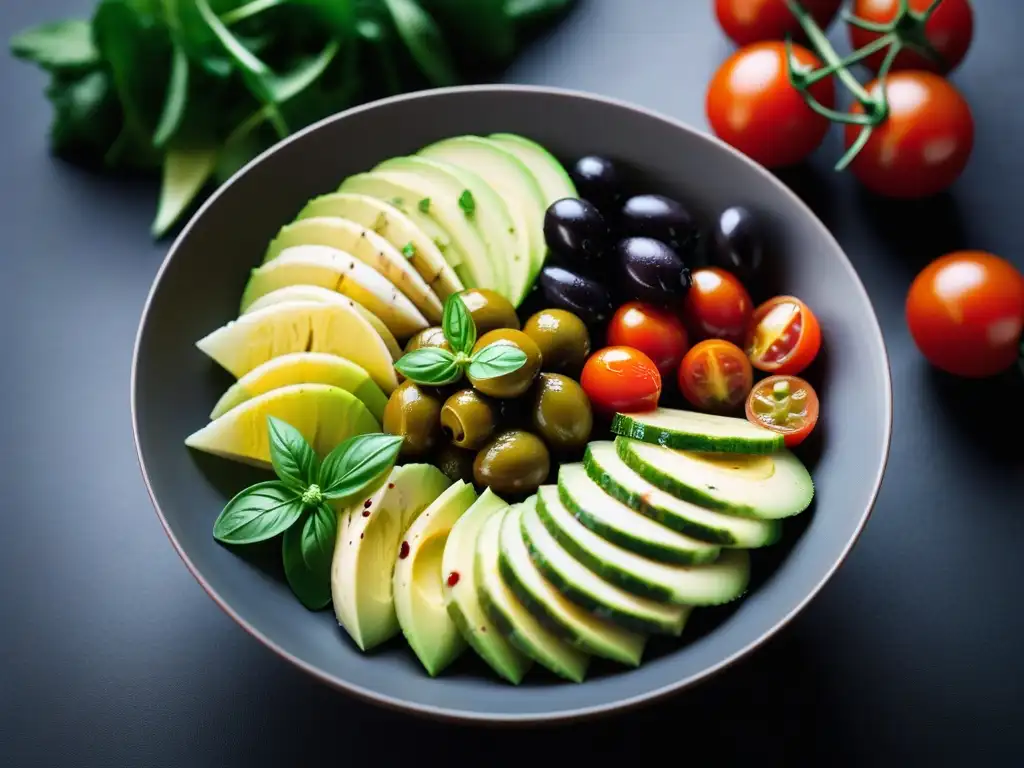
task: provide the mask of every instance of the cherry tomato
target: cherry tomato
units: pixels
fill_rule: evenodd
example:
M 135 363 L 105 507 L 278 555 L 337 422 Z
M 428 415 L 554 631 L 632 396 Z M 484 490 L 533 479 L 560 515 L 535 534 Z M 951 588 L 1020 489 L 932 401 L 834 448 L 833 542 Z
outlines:
M 617 412 L 636 412 L 652 410 L 657 407 L 662 387 L 661 376 L 655 363 L 643 352 L 627 346 L 608 346 L 594 353 L 587 361 L 581 374 L 580 383 L 595 409 L 606 414 Z
M 935 51 L 941 56 L 944 65 L 909 48 L 905 48 L 898 54 L 892 70 L 923 70 L 940 72 L 952 70 L 962 61 L 972 42 L 974 20 L 970 0 L 943 0 L 925 25 L 925 34 Z M 854 0 L 851 11 L 855 16 L 876 24 L 886 24 L 896 17 L 901 0 Z M 859 49 L 877 39 L 880 35 L 851 24 L 848 28 L 851 45 L 855 49 Z M 884 48 L 861 62 L 877 73 L 887 52 Z M 923 12 L 931 5 L 932 0 L 910 0 L 909 6 L 912 11 Z
M 966 165 L 973 147 L 974 123 L 968 104 L 955 88 L 937 74 L 913 71 L 896 73 L 888 77 L 887 93 L 890 110 L 888 118 L 876 128 L 865 146 L 850 165 L 851 172 L 868 188 L 879 195 L 896 198 L 918 198 L 936 194 L 946 189 L 959 177 Z M 851 125 L 845 129 L 846 146 L 850 147 L 860 133 L 860 127 Z M 876 80 L 867 87 L 873 95 L 879 92 L 880 84 Z M 851 112 L 858 113 L 864 111 L 859 103 L 855 103 Z
M 994 375 L 1010 367 L 1016 358 L 1024 324 L 1024 276 L 1008 262 L 994 255 L 978 251 L 962 251 L 945 255 L 925 267 L 913 281 L 906 300 L 906 315 L 911 335 L 922 354 L 935 366 L 954 375 L 976 378 Z
M 634 301 L 624 304 L 617 310 L 610 323 L 607 334 L 608 344 L 612 346 L 627 346 L 639 350 L 650 357 L 663 375 L 675 370 L 688 348 L 688 337 L 682 321 L 672 312 L 652 305 Z
M 814 314 L 804 302 L 792 296 L 777 296 L 760 305 L 753 314 L 747 339 L 747 353 L 753 366 L 759 370 L 782 375 L 796 375 L 805 369 L 817 357 L 821 344 L 821 336 L 819 324 Z
M 748 358 L 740 348 L 730 342 L 720 339 L 710 339 L 697 344 L 685 355 L 679 368 L 678 381 L 682 394 L 695 408 L 716 413 L 727 413 L 735 409 L 744 402 L 753 385 L 753 372 Z
M 800 162 L 820 145 L 830 126 L 830 121 L 812 111 L 789 81 L 785 45 L 779 42 L 762 42 L 750 45 L 736 52 L 722 64 L 710 82 L 706 98 L 706 111 L 709 124 L 717 136 L 757 162 L 771 168 L 789 166 Z M 823 78 L 808 89 L 823 106 L 834 107 L 835 89 L 832 78 Z M 801 68 L 810 69 L 819 67 L 823 64 L 816 55 L 802 46 L 794 45 L 794 56 Z
M 716 0 L 715 9 L 719 23 L 725 33 L 736 43 L 742 46 L 766 40 L 784 40 L 788 33 L 799 39 L 803 34 L 799 23 L 787 6 L 785 0 Z M 825 29 L 831 24 L 843 0 L 803 0 L 802 5 L 812 16 L 819 26 Z
M 745 287 L 732 273 L 718 267 L 706 267 L 695 270 L 691 277 L 691 285 L 683 304 L 683 317 L 690 332 L 698 339 L 720 338 L 741 345 L 745 339 L 753 309 L 753 303 Z
M 816 392 L 809 383 L 798 377 L 781 375 L 768 377 L 757 383 L 751 391 L 746 401 L 746 416 L 750 422 L 784 435 L 785 445 L 791 448 L 802 443 L 815 427 L 819 414 L 819 402 Z

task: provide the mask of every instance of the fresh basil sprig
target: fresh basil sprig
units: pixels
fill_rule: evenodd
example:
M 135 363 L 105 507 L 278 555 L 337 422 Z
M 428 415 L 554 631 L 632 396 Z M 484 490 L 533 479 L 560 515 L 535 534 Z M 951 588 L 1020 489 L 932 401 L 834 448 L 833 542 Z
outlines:
M 213 534 L 216 540 L 226 544 L 242 545 L 265 541 L 283 533 L 282 553 L 286 578 L 293 592 L 309 610 L 319 610 L 331 603 L 330 570 L 337 530 L 337 515 L 329 501 L 346 499 L 364 491 L 393 467 L 403 441 L 402 437 L 376 433 L 352 437 L 336 446 L 322 462 L 299 431 L 282 420 L 268 415 L 268 427 L 271 462 L 278 479 L 258 483 L 242 491 L 229 501 L 214 523 Z
M 395 363 L 395 367 L 405 378 L 418 384 L 430 386 L 441 386 L 458 382 L 466 372 L 473 378 L 479 380 L 494 378 L 513 372 L 523 367 L 527 361 L 527 355 L 514 345 L 499 341 L 488 345 L 472 354 L 477 341 L 477 330 L 471 314 L 458 294 L 452 294 L 445 302 L 442 320 L 442 332 L 452 351 L 434 347 L 421 348 L 406 354 Z

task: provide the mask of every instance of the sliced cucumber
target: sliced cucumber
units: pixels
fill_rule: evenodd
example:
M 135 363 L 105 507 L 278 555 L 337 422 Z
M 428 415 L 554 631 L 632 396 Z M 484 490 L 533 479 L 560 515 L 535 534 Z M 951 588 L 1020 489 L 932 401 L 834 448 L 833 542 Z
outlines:
M 634 667 L 639 666 L 646 642 L 644 635 L 630 631 L 598 617 L 571 602 L 546 580 L 532 559 L 522 533 L 522 513 L 534 507 L 536 497 L 513 507 L 507 513 L 500 532 L 500 571 L 504 581 L 528 611 L 547 628 L 584 652 Z
M 611 428 L 615 434 L 643 442 L 680 450 L 753 454 L 771 453 L 784 448 L 784 437 L 780 434 L 753 424 L 745 419 L 663 408 L 640 414 L 615 414 Z
M 799 514 L 809 506 L 813 497 L 813 481 L 807 469 L 790 451 L 783 450 L 771 455 L 756 455 L 695 453 L 673 450 L 619 437 L 615 441 L 616 451 L 627 465 L 661 489 L 678 497 L 734 514 L 768 520 L 774 520 Z
M 531 171 L 537 179 L 545 198 L 545 208 L 560 199 L 578 197 L 578 193 L 569 174 L 555 156 L 537 142 L 517 134 L 497 133 L 489 136 L 490 139 L 497 142 L 508 151 L 516 155 Z
M 727 547 L 756 548 L 768 546 L 776 542 L 781 534 L 781 522 L 733 516 L 679 499 L 665 492 L 632 470 L 619 456 L 612 441 L 595 441 L 587 447 L 584 464 L 588 475 L 611 496 L 640 513 L 674 530 L 701 540 Z
M 574 682 L 583 682 L 589 663 L 589 657 L 549 630 L 528 611 L 509 588 L 502 577 L 499 568 L 501 526 L 510 508 L 505 507 L 486 521 L 478 537 L 475 560 L 475 575 L 479 601 L 491 622 L 519 650 L 555 674 Z
M 559 499 L 579 522 L 604 539 L 639 555 L 661 562 L 686 565 L 712 561 L 717 558 L 721 548 L 713 544 L 684 535 L 643 515 L 609 495 L 589 476 L 581 463 L 561 465 L 558 476 Z

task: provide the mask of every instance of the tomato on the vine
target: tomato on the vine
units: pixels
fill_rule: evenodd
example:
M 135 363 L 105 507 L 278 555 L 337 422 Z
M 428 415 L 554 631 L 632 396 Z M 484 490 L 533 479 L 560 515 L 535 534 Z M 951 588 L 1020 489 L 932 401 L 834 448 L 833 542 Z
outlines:
M 869 189 L 880 195 L 895 198 L 916 198 L 934 195 L 948 188 L 962 173 L 972 152 L 974 139 L 974 122 L 968 103 L 956 89 L 940 76 L 923 71 L 897 72 L 888 77 L 886 91 L 889 107 L 888 117 L 874 129 L 872 135 L 850 165 L 851 172 Z M 848 149 L 857 140 L 861 126 L 846 125 L 845 140 Z M 867 86 L 872 95 L 880 94 L 879 80 Z M 863 106 L 858 102 L 851 108 L 851 113 L 863 113 Z
M 594 353 L 585 363 L 580 379 L 580 383 L 595 409 L 607 415 L 617 412 L 636 412 L 652 410 L 657 407 L 662 387 L 661 376 L 655 363 L 641 351 L 625 346 L 608 346 Z
M 734 410 L 744 402 L 753 384 L 753 372 L 748 358 L 740 348 L 730 342 L 720 339 L 710 339 L 699 343 L 690 349 L 683 359 L 678 372 L 678 383 L 683 396 L 696 408 L 715 413 L 727 413 Z
M 695 270 L 691 276 L 691 285 L 683 302 L 683 318 L 691 333 L 698 339 L 721 338 L 740 345 L 744 341 L 753 309 L 753 304 L 749 294 L 738 278 L 726 270 L 715 267 L 706 267 Z
M 747 353 L 753 366 L 759 370 L 780 375 L 796 375 L 808 367 L 818 354 L 821 344 L 820 326 L 814 314 L 804 302 L 792 296 L 776 296 L 761 305 L 753 312 L 747 342 Z
M 808 382 L 795 376 L 780 375 L 766 378 L 757 383 L 748 396 L 745 409 L 747 418 L 750 422 L 783 435 L 786 447 L 793 447 L 802 443 L 813 430 L 818 420 L 819 412 L 819 402 L 816 392 Z
M 945 255 L 926 266 L 913 281 L 906 300 L 906 316 L 910 332 L 919 350 L 931 364 L 949 373 L 963 377 L 978 378 L 994 375 L 1012 366 L 1017 357 L 1024 323 L 1024 276 L 1007 261 L 989 253 L 977 251 L 962 251 Z
M 761 164 L 771 168 L 793 165 L 800 162 L 820 145 L 830 126 L 830 121 L 812 110 L 789 81 L 786 47 L 782 42 L 760 42 L 738 50 L 722 64 L 710 82 L 706 98 L 706 111 L 709 124 L 718 137 Z M 832 108 L 835 101 L 835 88 L 832 78 L 826 76 L 807 89 L 822 105 Z M 799 68 L 808 70 L 822 67 L 822 62 L 814 53 L 799 45 L 793 44 L 794 56 Z
M 942 58 L 942 64 L 905 46 L 897 56 L 891 70 L 923 70 L 939 72 L 952 70 L 962 61 L 972 42 L 974 22 L 972 8 L 969 0 L 942 0 L 924 27 L 925 36 L 933 48 Z M 887 24 L 895 19 L 902 0 L 855 0 L 851 9 L 853 15 L 873 24 Z M 856 50 L 868 45 L 879 37 L 879 33 L 849 23 L 848 28 L 851 46 Z M 885 58 L 886 50 L 884 49 L 861 61 L 873 71 L 877 72 Z M 915 12 L 925 12 L 934 0 L 910 0 L 909 9 Z
M 800 24 L 787 6 L 786 0 L 716 0 L 715 5 L 716 16 L 724 32 L 736 43 L 741 46 L 767 40 L 784 40 L 787 34 L 799 38 L 802 34 Z M 830 25 L 843 0 L 803 0 L 802 5 L 812 16 L 818 25 L 824 29 Z
M 634 300 L 622 305 L 611 319 L 607 333 L 608 345 L 632 347 L 646 354 L 655 364 L 663 375 L 673 372 L 688 349 L 688 338 L 684 325 L 677 315 L 666 309 Z

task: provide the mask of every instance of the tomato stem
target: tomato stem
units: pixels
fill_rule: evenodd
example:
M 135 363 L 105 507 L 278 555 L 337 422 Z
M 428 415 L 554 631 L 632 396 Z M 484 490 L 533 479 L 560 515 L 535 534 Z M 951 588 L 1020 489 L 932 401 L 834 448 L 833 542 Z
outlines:
M 797 0 L 786 0 L 788 7 L 797 19 L 812 45 L 825 63 L 836 67 L 836 74 L 843 83 L 860 102 L 865 103 L 872 100 L 869 94 L 850 72 L 841 63 L 840 58 L 821 29 L 810 15 Z
M 890 33 L 887 35 L 879 38 L 862 48 L 839 60 L 834 63 L 815 70 L 806 76 L 805 83 L 808 87 L 825 78 L 834 74 L 840 69 L 850 66 L 893 44 L 895 36 Z

